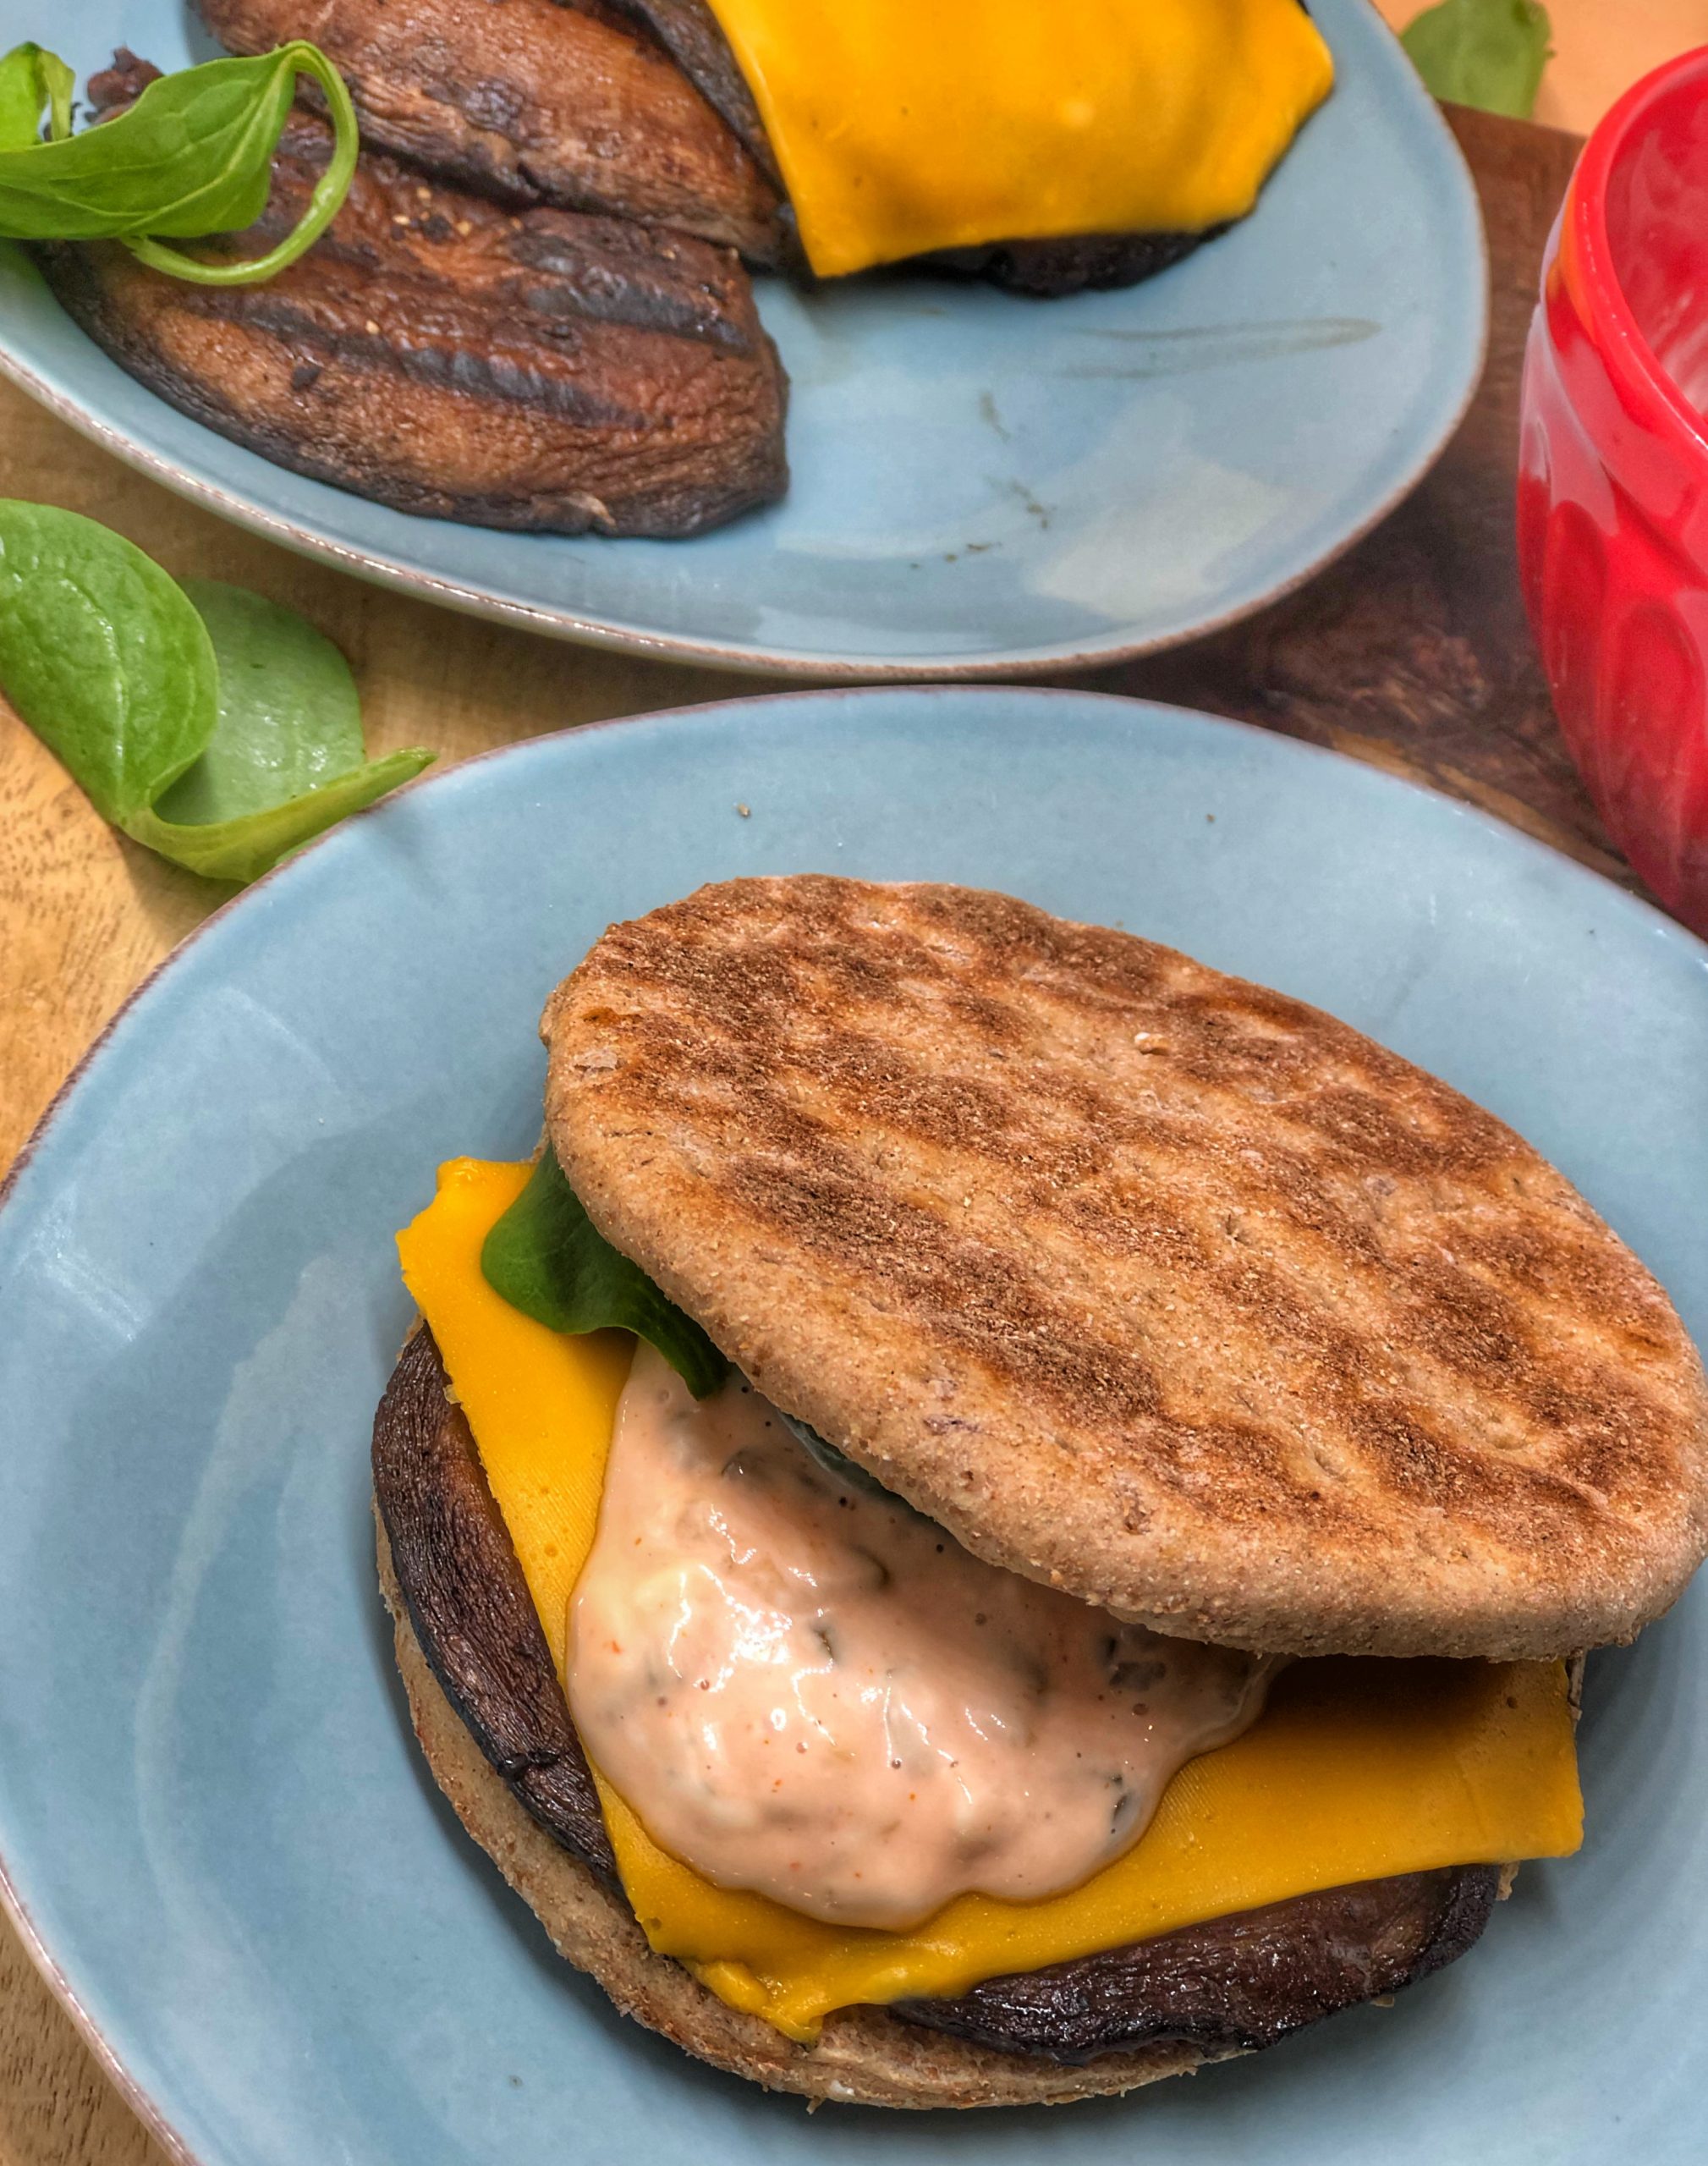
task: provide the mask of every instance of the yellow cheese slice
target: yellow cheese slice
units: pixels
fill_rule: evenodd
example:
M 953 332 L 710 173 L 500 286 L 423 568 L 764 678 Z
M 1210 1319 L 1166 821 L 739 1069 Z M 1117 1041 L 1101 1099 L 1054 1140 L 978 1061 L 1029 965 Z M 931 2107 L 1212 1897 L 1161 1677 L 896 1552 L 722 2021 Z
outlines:
M 1299 1663 L 1280 1676 L 1264 1718 L 1238 1740 L 1188 1764 L 1168 1787 L 1152 1825 L 1130 1851 L 1073 1892 L 1029 1905 L 964 1896 L 909 1933 L 841 1928 L 805 1917 L 761 1896 L 717 1888 L 653 1844 L 634 1810 L 595 1773 L 625 1891 L 654 1949 L 680 1959 L 722 1998 L 809 2042 L 832 2009 L 914 1995 L 956 1995 L 984 1977 L 1025 1971 L 1327 1887 L 1442 1866 L 1567 1855 L 1581 1841 L 1581 1804 L 1564 1670 L 1559 1664 L 1339 1660 Z M 524 1185 L 528 1168 L 461 1159 L 442 1168 L 437 1199 L 398 1239 L 406 1282 L 435 1334 L 560 1668 L 571 1591 L 593 1540 L 606 1457 L 633 1342 L 609 1332 L 574 1340 L 535 1324 L 492 1292 L 478 1268 L 484 1235 Z
M 526 1186 L 530 1166 L 460 1159 L 441 1167 L 435 1202 L 397 1238 L 405 1284 L 431 1328 L 476 1440 L 490 1487 L 504 1518 L 553 1653 L 561 1668 L 568 1598 L 591 1544 L 617 1405 L 627 1380 L 634 1341 L 628 1333 L 605 1332 L 574 1339 L 545 1328 L 508 1304 L 489 1286 L 480 1269 L 480 1250 L 492 1225 Z
M 1245 214 L 1303 122 L 1331 91 L 1334 63 L 1299 0 L 1079 0 L 1055 8 L 1028 0 L 714 0 L 711 3 L 752 90 L 785 179 L 808 257 L 820 276 L 840 275 L 929 250 L 1005 239 L 1113 232 L 1194 232 Z

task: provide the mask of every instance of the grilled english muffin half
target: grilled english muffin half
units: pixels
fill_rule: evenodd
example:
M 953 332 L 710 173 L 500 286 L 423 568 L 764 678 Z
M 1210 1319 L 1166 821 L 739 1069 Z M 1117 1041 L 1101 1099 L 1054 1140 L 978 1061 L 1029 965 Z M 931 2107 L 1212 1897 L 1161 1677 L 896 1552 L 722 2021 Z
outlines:
M 544 1017 L 550 1143 L 596 1229 L 695 1320 L 758 1389 L 988 1561 L 1170 1635 L 1264 1652 L 1542 1659 L 1629 1637 L 1672 1603 L 1708 1549 L 1708 1397 L 1700 1361 L 1659 1284 L 1563 1177 L 1502 1122 L 1444 1083 L 1319 1010 L 1123 932 L 1068 922 L 1010 897 L 961 888 L 803 877 L 733 880 L 610 929 L 552 997 Z

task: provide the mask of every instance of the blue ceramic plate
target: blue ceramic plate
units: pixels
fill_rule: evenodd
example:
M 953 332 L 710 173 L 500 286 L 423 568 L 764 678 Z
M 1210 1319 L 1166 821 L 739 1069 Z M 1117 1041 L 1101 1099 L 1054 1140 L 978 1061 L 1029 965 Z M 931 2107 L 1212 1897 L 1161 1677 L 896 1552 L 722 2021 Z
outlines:
M 1048 305 L 915 278 L 864 280 L 809 298 L 767 279 L 761 305 L 794 383 L 788 431 L 794 485 L 781 507 L 689 543 L 509 536 L 413 518 L 286 472 L 206 432 L 138 387 L 76 330 L 16 252 L 0 250 L 0 369 L 109 448 L 184 493 L 275 538 L 409 591 L 552 634 L 764 671 L 856 676 L 997 673 L 1106 660 L 1185 640 L 1271 600 L 1348 546 L 1413 486 L 1444 443 L 1477 381 L 1485 333 L 1485 259 L 1473 189 L 1446 125 L 1367 0 L 1312 0 L 1339 64 L 1340 82 L 1244 226 L 1150 284 Z M 85 70 L 121 41 L 168 68 L 212 52 L 189 0 L 0 0 L 5 36 L 56 41 Z
M 803 2108 L 710 2071 L 623 2020 L 566 1965 L 440 1802 L 409 1737 L 372 1567 L 366 1459 L 371 1415 L 409 1317 L 391 1243 L 449 1154 L 524 1154 L 538 1128 L 542 998 L 608 922 L 732 874 L 810 869 L 999 885 L 1057 911 L 1138 930 L 1323 1004 L 1468 1090 L 1554 1157 L 1666 1281 L 1699 1337 L 1708 1336 L 1707 950 L 1630 897 L 1482 816 L 1326 753 L 1184 712 L 1074 694 L 918 690 L 798 695 L 603 726 L 504 750 L 415 788 L 345 826 L 213 920 L 143 992 L 93 1054 L 19 1167 L 0 1225 L 0 1855 L 24 1929 L 145 2113 L 207 2166 L 493 2166 L 583 2158 L 625 2166 L 922 2166 L 957 2152 L 991 2166 L 1377 2162 L 1382 2166 L 1700 2166 L 1708 2063 L 1708 1584 L 1629 1650 L 1595 1659 L 1583 1742 L 1590 1839 L 1578 1860 L 1527 1869 L 1474 1955 L 1381 2010 L 1358 2009 L 1271 2053 L 1118 2103 L 963 2118 Z

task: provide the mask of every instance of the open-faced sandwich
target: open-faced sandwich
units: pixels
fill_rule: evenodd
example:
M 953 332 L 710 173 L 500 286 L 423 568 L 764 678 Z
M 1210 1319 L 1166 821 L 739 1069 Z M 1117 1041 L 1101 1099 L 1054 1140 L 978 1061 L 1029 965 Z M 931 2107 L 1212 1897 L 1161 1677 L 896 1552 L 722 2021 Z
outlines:
M 52 246 L 42 258 L 64 305 L 126 368 L 196 418 L 284 465 L 409 510 L 496 526 L 668 536 L 697 532 L 783 494 L 785 377 L 757 317 L 747 267 L 827 278 L 907 261 L 1047 296 L 1145 278 L 1243 217 L 1333 80 L 1330 52 L 1299 0 L 1083 0 L 1054 12 L 1018 0 L 199 0 L 207 25 L 236 54 L 312 38 L 349 84 L 365 146 L 349 200 L 310 253 L 262 286 L 212 286 L 170 278 L 113 241 Z M 294 225 L 330 154 L 329 131 L 305 107 L 281 140 L 272 207 L 259 230 L 205 244 L 210 260 L 261 253 Z M 90 86 L 97 114 L 122 110 L 157 72 L 127 55 Z
M 995 893 L 807 877 L 730 882 L 608 931 L 548 1003 L 545 1145 L 533 1166 L 457 1161 L 399 1245 L 420 1318 L 379 1407 L 372 1451 L 382 1579 L 420 1745 L 469 1831 L 618 2006 L 716 2064 L 809 2097 L 919 2107 L 1061 2101 L 1126 2088 L 1271 2042 L 1348 2006 L 1387 1997 L 1470 1949 L 1519 1864 L 1578 1846 L 1573 1657 L 1635 1633 L 1672 1603 L 1708 1548 L 1708 1398 L 1700 1361 L 1661 1289 L 1563 1179 L 1494 1117 L 1331 1017 L 1127 934 L 1068 923 Z

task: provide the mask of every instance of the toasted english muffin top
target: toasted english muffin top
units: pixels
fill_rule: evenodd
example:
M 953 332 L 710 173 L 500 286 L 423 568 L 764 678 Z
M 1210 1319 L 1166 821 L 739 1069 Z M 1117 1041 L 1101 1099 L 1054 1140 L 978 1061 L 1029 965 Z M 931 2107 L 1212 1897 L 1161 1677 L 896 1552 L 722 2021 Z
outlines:
M 758 1387 L 990 1560 L 1169 1632 L 1263 1650 L 1545 1657 L 1628 1636 L 1672 1603 L 1708 1548 L 1708 1399 L 1700 1362 L 1661 1289 L 1569 1185 L 1514 1133 L 1450 1087 L 1320 1011 L 1127 933 L 1066 922 L 1007 896 L 946 886 L 867 884 L 816 876 L 728 882 L 607 932 L 546 1008 L 550 1140 L 596 1225 L 695 1318 Z

